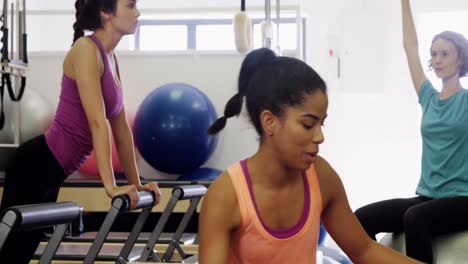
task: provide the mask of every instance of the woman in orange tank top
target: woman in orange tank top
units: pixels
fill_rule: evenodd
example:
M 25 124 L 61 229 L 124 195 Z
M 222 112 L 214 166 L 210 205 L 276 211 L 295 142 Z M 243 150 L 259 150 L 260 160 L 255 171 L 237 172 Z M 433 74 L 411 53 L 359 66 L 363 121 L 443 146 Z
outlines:
M 228 118 L 240 114 L 244 97 L 250 119 L 260 137 L 259 149 L 254 155 L 231 166 L 211 185 L 204 199 L 200 215 L 199 233 L 200 237 L 199 264 L 241 263 L 246 264 L 256 264 L 315 263 L 320 219 L 330 234 L 354 263 L 413 263 L 417 262 L 379 244 L 368 237 L 350 208 L 341 180 L 327 161 L 318 155 L 319 146 L 324 140 L 322 127 L 327 115 L 328 101 L 325 82 L 313 69 L 303 62 L 294 58 L 278 57 L 269 49 L 257 49 L 248 54 L 241 67 L 238 83 L 239 92 L 228 101 L 223 116 L 212 125 L 208 132 L 213 135 L 223 129 Z

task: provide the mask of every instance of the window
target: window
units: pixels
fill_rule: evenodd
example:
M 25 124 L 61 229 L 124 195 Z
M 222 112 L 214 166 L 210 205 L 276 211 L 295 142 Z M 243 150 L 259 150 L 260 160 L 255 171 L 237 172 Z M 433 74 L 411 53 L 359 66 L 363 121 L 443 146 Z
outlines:
M 120 51 L 156 51 L 165 52 L 194 50 L 203 51 L 221 51 L 236 52 L 231 12 L 226 12 L 203 14 L 202 19 L 200 13 L 174 13 L 164 14 L 150 13 L 143 16 L 139 21 L 135 34 L 124 37 L 116 49 Z M 58 10 L 50 11 L 30 11 L 27 18 L 28 52 L 43 51 L 67 51 L 72 43 L 73 35 L 73 24 L 75 20 L 74 12 Z M 296 21 L 296 14 L 289 11 L 280 20 L 280 47 L 285 52 L 297 54 L 300 46 L 301 52 L 305 58 L 305 32 L 306 18 L 301 19 L 302 30 L 299 37 Z M 264 20 L 261 12 L 251 14 L 253 26 L 253 34 L 254 48 L 262 47 L 261 38 L 260 23 Z M 300 38 L 303 43 L 297 43 Z M 276 33 L 275 26 L 272 31 Z
M 184 19 L 161 19 L 154 18 L 140 20 L 135 39 L 135 50 L 158 51 L 172 51 L 189 50 L 212 51 L 235 51 L 234 35 L 232 23 L 232 19 L 217 19 L 213 18 L 207 19 L 198 19 L 194 18 Z M 295 18 L 282 18 L 280 26 L 280 46 L 283 51 L 295 51 L 298 47 L 298 32 Z M 262 46 L 261 23 L 264 19 L 252 19 L 253 27 L 253 34 L 254 48 L 258 48 Z M 305 57 L 305 27 L 306 21 L 302 18 L 302 51 Z M 273 28 L 274 35 L 276 35 L 276 25 Z
M 143 25 L 139 27 L 139 37 L 138 41 L 140 50 L 146 50 L 169 51 L 174 50 L 172 51 L 187 50 L 187 26 L 181 25 Z
M 198 25 L 196 31 L 196 46 L 197 50 L 235 50 L 234 36 L 233 31 L 234 30 L 232 25 Z
M 297 46 L 297 28 L 296 24 L 292 23 L 282 23 L 279 28 L 280 42 L 280 46 L 282 50 L 295 50 Z M 261 27 L 260 23 L 254 25 L 254 48 L 258 48 L 262 47 L 262 38 Z M 276 25 L 274 25 L 272 30 L 273 36 L 273 40 L 276 41 L 276 36 L 277 32 Z

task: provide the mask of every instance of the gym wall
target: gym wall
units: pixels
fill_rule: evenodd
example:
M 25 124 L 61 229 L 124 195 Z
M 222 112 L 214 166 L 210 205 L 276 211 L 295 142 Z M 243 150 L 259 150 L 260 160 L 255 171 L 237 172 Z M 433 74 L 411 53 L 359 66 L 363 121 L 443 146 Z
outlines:
M 403 48 L 401 28 L 400 1 L 340 0 L 300 0 L 287 2 L 291 4 L 299 4 L 303 15 L 307 17 L 307 62 L 323 76 L 329 87 L 329 115 L 324 131 L 326 140 L 321 149 L 321 153 L 339 173 L 344 183 L 353 210 L 373 201 L 395 197 L 413 196 L 419 176 L 421 148 L 419 127 L 420 117 L 420 108 L 411 82 Z M 226 102 L 234 94 L 238 72 L 243 56 L 236 54 L 160 54 L 119 52 L 119 59 L 128 107 L 135 111 L 143 99 L 153 88 L 168 82 L 187 82 L 203 90 L 210 98 L 220 115 Z M 229 120 L 227 129 L 221 133 L 217 149 L 206 165 L 215 168 L 222 169 L 232 163 L 253 153 L 256 149 L 256 136 L 244 115 L 239 119 Z M 34 53 L 30 55 L 31 69 L 28 73 L 29 83 L 44 93 L 50 101 L 56 104 L 60 87 L 61 65 L 64 53 Z M 436 0 L 415 1 L 414 14 L 432 11 L 449 6 L 453 9 L 468 10 L 468 1 L 448 0 L 441 3 Z M 204 6 L 209 8 L 209 1 L 192 1 L 185 5 L 180 1 L 164 1 L 142 0 L 138 2 L 142 9 L 170 8 L 172 3 L 187 8 Z M 41 1 L 52 8 L 63 9 L 72 7 L 74 1 L 54 0 L 31 1 L 31 6 Z M 338 47 L 342 76 L 338 77 L 338 57 L 329 57 L 329 46 Z M 72 31 L 58 33 L 71 39 Z M 232 7 L 237 6 L 237 1 L 226 1 Z M 259 6 L 264 1 L 255 1 Z

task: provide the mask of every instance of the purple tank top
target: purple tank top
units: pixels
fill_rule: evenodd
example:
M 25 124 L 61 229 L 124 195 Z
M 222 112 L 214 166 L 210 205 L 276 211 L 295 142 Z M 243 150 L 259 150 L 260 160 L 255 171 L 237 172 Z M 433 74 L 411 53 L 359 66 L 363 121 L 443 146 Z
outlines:
M 61 92 L 57 109 L 54 119 L 51 126 L 45 134 L 47 144 L 67 175 L 71 174 L 80 168 L 82 164 L 88 157 L 93 149 L 91 133 L 85 112 L 81 102 L 76 81 L 63 74 L 61 88 Z M 104 72 L 101 78 L 101 86 L 107 119 L 111 119 L 117 116 L 122 109 L 123 103 L 123 96 L 122 91 L 115 82 L 106 53 L 101 43 L 96 37 L 92 35 L 88 37 L 93 40 L 99 48 L 101 53 L 104 65 Z M 120 77 L 118 65 L 116 60 L 117 75 Z

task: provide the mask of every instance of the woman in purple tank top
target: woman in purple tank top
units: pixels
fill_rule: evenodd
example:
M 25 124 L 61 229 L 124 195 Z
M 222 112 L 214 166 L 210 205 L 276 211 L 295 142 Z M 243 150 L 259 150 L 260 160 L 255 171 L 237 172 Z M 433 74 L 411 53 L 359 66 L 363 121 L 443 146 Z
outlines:
M 61 94 L 55 118 L 51 127 L 46 133 L 26 142 L 20 146 L 6 171 L 4 190 L 1 202 L 0 212 L 9 207 L 18 205 L 51 202 L 56 202 L 60 187 L 65 179 L 79 168 L 94 148 L 100 175 L 107 195 L 111 198 L 124 194 L 130 196 L 132 208 L 138 201 L 138 191 L 150 191 L 156 194 L 155 204 L 159 203 L 160 191 L 156 183 L 141 184 L 136 165 L 132 133 L 128 123 L 123 105 L 120 77 L 114 50 L 124 35 L 134 34 L 137 24 L 137 20 L 140 14 L 136 6 L 136 0 L 75 0 L 76 20 L 73 26 L 74 30 L 73 45 L 64 60 Z M 0 263 L 29 263 L 43 235 L 44 230 L 33 230 L 14 234 L 7 241 L 0 253 Z M 130 185 L 117 186 L 115 180 L 110 157 L 111 149 L 108 121 L 114 136 L 123 170 Z M 91 36 L 84 37 L 85 30 L 94 32 Z

